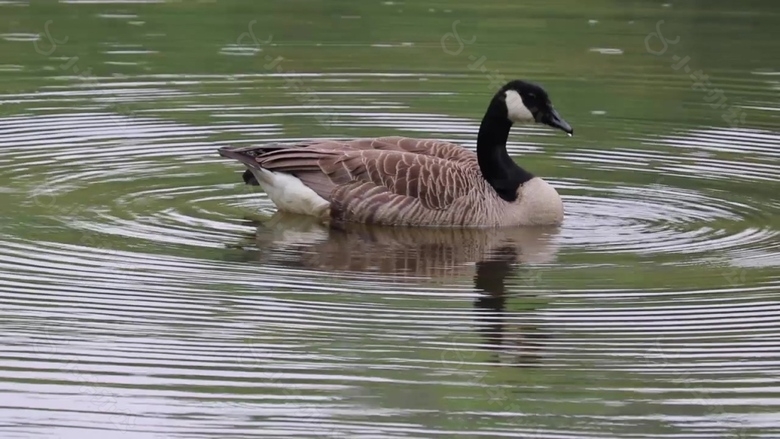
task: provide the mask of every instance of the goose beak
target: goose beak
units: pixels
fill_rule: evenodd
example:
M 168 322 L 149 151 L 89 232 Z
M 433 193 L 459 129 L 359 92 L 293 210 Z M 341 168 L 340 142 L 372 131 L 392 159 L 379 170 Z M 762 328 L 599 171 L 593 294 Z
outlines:
M 550 108 L 549 112 L 543 116 L 541 122 L 552 127 L 557 128 L 565 132 L 570 136 L 574 135 L 573 134 L 573 128 L 564 120 L 560 116 L 554 108 Z

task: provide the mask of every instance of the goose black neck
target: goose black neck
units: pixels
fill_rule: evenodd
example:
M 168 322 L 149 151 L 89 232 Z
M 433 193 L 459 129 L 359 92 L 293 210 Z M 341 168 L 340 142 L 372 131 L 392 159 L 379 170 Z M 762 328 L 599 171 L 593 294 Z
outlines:
M 493 99 L 483 119 L 479 131 L 477 141 L 477 152 L 479 167 L 484 178 L 494 189 L 502 199 L 511 202 L 517 200 L 517 190 L 519 186 L 533 178 L 533 175 L 520 167 L 512 160 L 507 151 L 506 146 L 512 123 L 506 116 L 505 104 L 497 99 Z

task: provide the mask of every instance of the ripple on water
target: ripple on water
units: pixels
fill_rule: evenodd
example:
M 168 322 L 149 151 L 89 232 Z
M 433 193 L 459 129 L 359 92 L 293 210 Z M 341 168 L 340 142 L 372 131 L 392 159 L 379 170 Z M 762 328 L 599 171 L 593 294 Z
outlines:
M 715 250 L 759 250 L 763 247 L 774 247 L 779 231 L 765 227 L 742 228 L 735 232 L 717 224 L 734 225 L 764 214 L 762 207 L 707 196 L 696 191 L 656 184 L 643 187 L 626 187 L 596 188 L 570 184 L 563 186 L 576 194 L 565 197 L 569 226 L 563 236 L 569 246 L 581 248 L 592 252 L 648 254 L 682 254 L 705 253 Z
M 301 116 L 318 117 L 323 108 L 310 105 L 236 107 L 233 113 L 221 106 L 192 106 L 191 111 L 212 112 L 228 121 L 209 127 L 188 126 L 155 118 L 91 113 L 11 118 L 0 121 L 7 135 L 0 139 L 0 144 L 8 145 L 5 154 L 28 154 L 56 140 L 58 147 L 53 156 L 62 166 L 47 168 L 47 186 L 59 186 L 72 182 L 111 183 L 161 174 L 184 177 L 188 173 L 169 162 L 154 164 L 159 158 L 168 158 L 190 164 L 203 161 L 218 145 L 206 140 L 207 136 L 226 131 L 265 136 L 279 132 L 274 124 L 234 124 L 231 120 L 252 117 L 272 118 Z M 777 231 L 756 227 L 735 233 L 713 226 L 714 222 L 734 224 L 760 214 L 760 207 L 723 199 L 704 193 L 659 184 L 642 187 L 617 187 L 598 189 L 563 180 L 559 185 L 566 194 L 568 222 L 562 237 L 569 245 L 598 252 L 662 253 L 667 252 L 685 254 L 732 248 L 756 250 L 776 239 Z M 233 197 L 231 181 L 221 185 L 145 190 L 118 196 L 110 204 L 156 205 L 159 211 L 121 217 L 105 210 L 88 221 L 82 218 L 72 221 L 71 227 L 138 238 L 212 246 L 219 245 L 224 236 L 219 230 L 232 228 L 217 211 L 225 205 L 237 208 L 259 208 L 261 212 L 271 213 L 274 207 L 262 196 L 253 196 L 251 190 L 238 197 Z M 347 127 L 384 125 L 414 132 L 424 128 L 444 135 L 440 137 L 474 148 L 471 140 L 479 124 L 451 116 L 409 112 L 404 105 L 378 104 L 364 107 L 361 112 L 345 112 L 352 106 L 332 104 L 324 107 L 331 117 L 338 117 L 337 126 Z M 590 162 L 606 168 L 635 170 L 656 162 L 666 169 L 698 167 L 717 169 L 718 178 L 755 176 L 764 171 L 762 178 L 777 178 L 777 166 L 768 163 L 713 167 L 713 163 L 725 161 L 700 156 L 666 155 L 656 150 L 643 152 L 628 149 L 598 150 L 584 148 L 561 156 L 568 160 Z M 681 141 L 681 134 L 653 141 L 657 144 L 711 152 L 738 152 L 760 158 L 772 158 L 772 144 L 779 139 L 770 132 L 743 132 L 738 143 L 734 131 L 710 130 L 693 133 L 688 141 Z M 109 84 L 104 93 L 126 100 L 136 95 L 163 97 L 189 93 L 158 87 L 164 84 L 156 81 L 143 87 L 118 88 Z M 527 142 L 510 142 L 509 149 L 514 154 L 542 152 L 541 145 L 533 142 L 533 134 L 549 135 L 542 130 L 529 129 L 524 131 Z M 94 92 L 64 89 L 53 94 L 90 98 Z M 196 194 L 201 196 L 173 206 L 164 206 L 167 199 L 183 200 Z M 712 140 L 726 134 L 733 136 L 719 143 Z M 14 164 L 11 160 L 6 167 L 13 172 Z M 29 99 L 33 95 L 13 95 Z M 123 128 L 119 134 L 114 124 Z
M 3 354 L 0 415 L 15 422 L 5 432 L 27 436 L 54 427 L 61 437 L 81 437 L 96 428 L 125 431 L 128 436 L 237 437 L 249 436 L 302 437 L 313 432 L 370 437 L 447 437 L 465 434 L 498 437 L 580 438 L 585 437 L 719 437 L 746 424 L 777 431 L 779 424 L 756 407 L 774 412 L 780 404 L 774 372 L 780 367 L 777 294 L 780 277 L 759 270 L 780 266 L 777 230 L 767 225 L 766 215 L 780 206 L 707 189 L 707 184 L 679 187 L 664 179 L 648 185 L 629 181 L 550 179 L 564 194 L 568 219 L 562 228 L 536 231 L 431 231 L 362 227 L 325 228 L 309 219 L 276 214 L 266 196 L 240 183 L 240 167 L 218 158 L 215 148 L 230 143 L 298 140 L 287 125 L 311 121 L 321 114 L 338 114 L 335 131 L 376 126 L 412 133 L 431 132 L 473 148 L 476 120 L 415 110 L 408 98 L 444 99 L 457 93 L 345 92 L 328 88 L 324 106 L 192 104 L 203 83 L 227 93 L 232 87 L 262 84 L 284 94 L 284 78 L 273 76 L 149 76 L 100 80 L 101 90 L 63 82 L 40 93 L 5 95 L 0 100 L 35 106 L 18 116 L 0 118 L 0 171 L 12 184 L 0 197 L 21 211 L 14 221 L 0 221 L 0 287 Z M 688 179 L 750 181 L 777 177 L 776 134 L 766 131 L 739 132 L 703 129 L 654 138 L 637 137 L 638 146 L 609 150 L 584 146 L 553 156 L 559 164 L 586 163 L 604 171 L 632 170 L 683 175 L 692 166 L 718 168 L 711 175 L 686 173 Z M 147 94 L 168 106 L 127 115 L 107 109 L 80 111 L 79 106 L 97 105 L 106 94 L 121 103 Z M 515 155 L 546 154 L 546 132 L 529 129 L 511 139 L 510 150 Z M 615 276 L 647 267 L 666 281 L 658 286 L 619 287 Z M 210 123 L 202 125 L 175 121 L 169 114 L 205 114 Z M 711 287 L 691 287 L 680 279 L 689 275 L 709 279 Z M 310 75 L 322 80 L 353 80 L 357 75 Z M 734 272 L 730 269 L 748 266 L 760 271 Z M 633 263 L 636 255 L 650 264 Z

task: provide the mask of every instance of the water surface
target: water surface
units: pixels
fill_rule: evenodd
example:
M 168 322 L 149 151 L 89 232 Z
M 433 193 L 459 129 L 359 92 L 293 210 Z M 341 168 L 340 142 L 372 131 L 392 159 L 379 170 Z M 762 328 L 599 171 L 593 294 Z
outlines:
M 262 4 L 224 0 L 216 2 L 0 2 L 0 255 L 0 426 L 3 438 L 75 438 L 111 436 L 134 438 L 351 437 L 359 438 L 498 437 L 549 438 L 776 438 L 780 432 L 780 186 L 780 75 L 776 54 L 780 13 L 773 1 L 728 2 L 564 1 L 523 4 L 503 0 L 395 2 L 299 1 Z M 242 184 L 240 166 L 217 155 L 219 146 L 318 138 L 400 135 L 452 140 L 473 149 L 481 115 L 500 81 L 517 77 L 540 81 L 577 134 L 572 139 L 541 127 L 514 127 L 508 148 L 518 163 L 554 184 L 565 199 L 566 222 L 558 228 L 490 231 L 388 229 L 360 226 L 328 228 L 302 217 L 278 214 L 263 192 Z

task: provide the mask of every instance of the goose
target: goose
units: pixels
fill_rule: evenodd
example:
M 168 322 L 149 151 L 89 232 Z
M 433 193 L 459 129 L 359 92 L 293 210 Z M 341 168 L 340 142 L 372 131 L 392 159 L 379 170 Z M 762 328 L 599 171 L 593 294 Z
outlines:
M 465 227 L 501 227 L 561 225 L 564 214 L 561 197 L 551 185 L 516 164 L 507 153 L 506 144 L 512 124 L 540 123 L 559 129 L 572 136 L 574 131 L 553 107 L 547 93 L 540 85 L 522 80 L 513 80 L 502 86 L 491 99 L 478 130 L 476 152 L 446 141 L 398 137 L 360 138 L 349 140 L 315 140 L 292 144 L 273 144 L 218 148 L 221 156 L 237 160 L 247 167 L 242 176 L 245 184 L 261 186 L 278 210 L 317 217 L 326 222 L 347 222 L 399 226 Z

